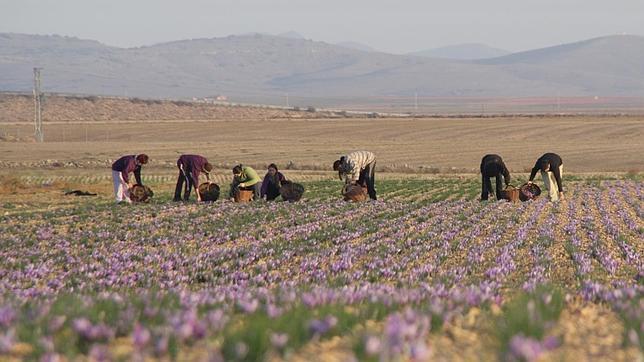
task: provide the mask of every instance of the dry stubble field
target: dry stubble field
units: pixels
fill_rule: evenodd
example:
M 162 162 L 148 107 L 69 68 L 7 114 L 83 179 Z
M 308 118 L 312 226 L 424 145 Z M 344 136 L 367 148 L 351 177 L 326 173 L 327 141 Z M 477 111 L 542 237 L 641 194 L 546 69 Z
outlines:
M 590 172 L 642 170 L 644 117 L 575 117 L 509 118 L 485 119 L 305 119 L 178 121 L 63 123 L 45 124 L 46 142 L 41 144 L 29 143 L 0 142 L 0 160 L 10 164 L 36 162 L 41 160 L 80 161 L 99 164 L 125 153 L 147 152 L 152 158 L 152 166 L 171 166 L 179 154 L 196 152 L 208 156 L 215 164 L 227 167 L 237 162 L 263 166 L 273 161 L 284 166 L 289 160 L 300 168 L 328 169 L 330 163 L 341 153 L 356 149 L 369 149 L 377 154 L 380 167 L 406 171 L 405 165 L 416 171 L 459 171 L 476 172 L 481 158 L 485 153 L 497 153 L 503 156 L 512 171 L 523 171 L 532 166 L 536 158 L 542 153 L 552 151 L 562 155 L 566 170 L 572 172 Z M 28 135 L 32 133 L 31 125 L 0 124 L 0 133 Z
M 84 142 L 31 144 L 2 143 L 2 221 L 0 228 L 0 359 L 125 360 L 133 359 L 314 361 L 467 360 L 641 360 L 644 331 L 642 290 L 644 239 L 644 183 L 641 172 L 641 120 L 627 118 L 600 118 L 451 120 L 245 121 L 244 137 L 235 135 L 240 122 L 172 122 L 116 125 L 95 123 L 88 127 L 88 144 L 82 127 L 65 135 Z M 340 202 L 338 195 L 339 183 L 330 172 L 286 170 L 287 176 L 304 182 L 307 192 L 304 202 L 239 205 L 220 201 L 207 205 L 170 203 L 174 172 L 170 165 L 178 153 L 200 151 L 226 167 L 236 160 L 257 164 L 292 161 L 308 169 L 326 166 L 340 151 L 364 147 L 379 153 L 382 166 L 410 165 L 406 173 L 378 173 L 379 201 L 362 205 Z M 412 174 L 421 166 L 450 170 L 475 170 L 483 153 L 496 152 L 504 156 L 519 184 L 539 153 L 552 150 L 562 154 L 566 167 L 567 200 L 553 204 L 543 200 L 519 204 L 476 201 L 480 186 L 477 174 Z M 109 169 L 96 167 L 126 151 L 135 152 L 145 149 L 158 163 L 144 172 L 144 180 L 159 192 L 149 205 L 117 206 L 110 201 Z M 101 192 L 98 198 L 62 197 L 63 189 L 78 188 Z M 110 128 L 110 137 L 140 133 L 139 142 L 106 142 L 101 138 Z M 62 167 L 32 168 L 41 159 L 59 160 Z M 219 170 L 216 181 L 225 184 L 228 170 Z M 46 131 L 53 136 L 64 127 L 52 125 Z M 68 160 L 85 167 L 64 166 Z

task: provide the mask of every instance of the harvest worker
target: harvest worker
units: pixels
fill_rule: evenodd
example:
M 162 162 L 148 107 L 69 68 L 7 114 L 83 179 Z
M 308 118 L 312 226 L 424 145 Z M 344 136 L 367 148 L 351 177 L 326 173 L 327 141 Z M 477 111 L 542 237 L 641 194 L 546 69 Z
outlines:
M 189 199 L 192 187 L 195 188 L 197 196 L 197 201 L 201 201 L 201 196 L 198 191 L 199 183 L 199 176 L 202 171 L 206 176 L 207 180 L 209 180 L 209 175 L 213 167 L 205 157 L 199 155 L 185 154 L 180 156 L 177 162 L 177 166 L 179 169 L 179 174 L 175 190 L 175 193 L 173 201 L 181 201 L 181 189 L 185 180 L 184 197 L 183 196 L 184 201 L 188 201 Z
M 497 201 L 501 199 L 502 185 L 504 181 L 507 187 L 510 181 L 510 174 L 501 157 L 495 154 L 488 154 L 483 157 L 480 166 L 480 170 L 482 177 L 482 187 L 481 200 L 488 200 L 489 194 L 492 192 L 491 177 L 495 177 L 496 185 L 495 193 Z
M 554 153 L 546 153 L 539 158 L 532 170 L 530 176 L 528 183 L 531 184 L 538 170 L 541 171 L 541 175 L 545 186 L 548 191 L 549 197 L 551 201 L 558 201 L 559 199 L 563 200 L 564 197 L 561 179 L 563 171 L 563 163 L 561 157 Z
M 252 168 L 248 166 L 244 166 L 240 164 L 234 167 L 232 171 L 234 175 L 230 190 L 229 197 L 233 199 L 238 190 L 252 190 L 254 194 L 254 200 L 259 200 L 261 196 L 261 186 L 260 179 L 256 171 Z
M 268 166 L 267 174 L 265 175 L 261 185 L 261 198 L 265 198 L 268 202 L 276 199 L 280 194 L 280 189 L 282 185 L 286 180 L 283 174 L 278 171 L 276 164 L 272 163 Z
M 131 203 L 132 202 L 129 195 L 129 174 L 133 172 L 136 180 L 137 184 L 142 185 L 141 176 L 141 166 L 148 163 L 149 157 L 145 154 L 141 154 L 137 155 L 127 155 L 120 158 L 112 164 L 112 173 L 116 203 L 125 202 Z
M 334 162 L 333 166 L 333 170 L 338 172 L 339 178 L 345 180 L 345 184 L 354 184 L 367 187 L 369 196 L 372 200 L 376 200 L 375 179 L 375 172 L 376 158 L 374 153 L 367 151 L 354 151 L 342 157 Z

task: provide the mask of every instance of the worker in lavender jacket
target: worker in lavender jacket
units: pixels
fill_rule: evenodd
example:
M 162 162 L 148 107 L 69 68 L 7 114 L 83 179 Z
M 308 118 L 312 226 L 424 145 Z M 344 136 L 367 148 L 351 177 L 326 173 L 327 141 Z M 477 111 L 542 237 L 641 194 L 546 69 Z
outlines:
M 112 164 L 112 173 L 116 203 L 125 202 L 131 203 L 131 200 L 129 196 L 129 189 L 131 186 L 129 180 L 129 174 L 134 173 L 137 184 L 142 184 L 141 177 L 141 166 L 148 163 L 149 157 L 145 154 L 141 154 L 137 155 L 127 155 L 120 158 Z
M 205 157 L 199 155 L 185 154 L 180 156 L 177 162 L 177 166 L 179 169 L 179 174 L 175 190 L 174 201 L 181 201 L 181 189 L 185 180 L 185 185 L 183 200 L 188 202 L 192 187 L 195 188 L 197 196 L 197 201 L 201 201 L 201 196 L 198 191 L 199 184 L 199 175 L 203 171 L 209 181 L 209 175 L 213 167 Z

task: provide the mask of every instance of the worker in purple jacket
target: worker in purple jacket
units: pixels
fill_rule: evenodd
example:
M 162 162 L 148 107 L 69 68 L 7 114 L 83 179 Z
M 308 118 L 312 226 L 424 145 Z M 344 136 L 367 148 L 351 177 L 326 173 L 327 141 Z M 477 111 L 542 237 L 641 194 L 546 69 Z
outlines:
M 180 156 L 177 162 L 177 166 L 179 169 L 179 174 L 175 190 L 174 201 L 181 201 L 181 189 L 185 180 L 185 185 L 183 201 L 188 201 L 190 196 L 191 189 L 194 187 L 197 195 L 197 201 L 201 201 L 201 196 L 198 191 L 199 184 L 199 176 L 201 172 L 205 173 L 207 179 L 209 180 L 209 174 L 213 167 L 205 157 L 199 155 L 185 154 Z
M 134 173 L 137 184 L 142 184 L 141 177 L 141 166 L 148 163 L 149 157 L 145 154 L 141 154 L 137 155 L 127 155 L 120 158 L 112 164 L 112 173 L 116 203 L 125 202 L 131 203 L 131 200 L 129 196 L 129 189 L 131 186 L 129 180 L 129 174 Z

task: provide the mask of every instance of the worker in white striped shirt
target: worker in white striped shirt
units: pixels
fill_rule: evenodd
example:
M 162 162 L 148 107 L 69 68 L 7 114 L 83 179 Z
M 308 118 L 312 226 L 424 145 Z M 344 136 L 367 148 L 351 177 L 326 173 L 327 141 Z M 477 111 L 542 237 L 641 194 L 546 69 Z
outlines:
M 369 196 L 372 200 L 376 200 L 375 179 L 375 172 L 376 158 L 374 153 L 367 151 L 354 151 L 342 157 L 334 162 L 333 167 L 334 171 L 338 171 L 340 180 L 344 178 L 346 184 L 356 184 L 362 186 L 366 185 Z

